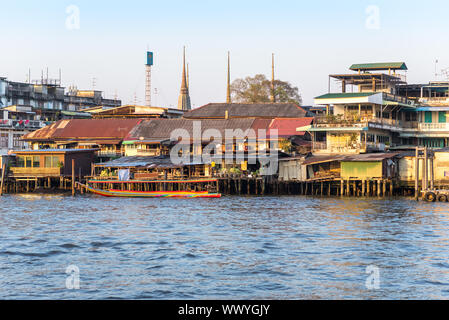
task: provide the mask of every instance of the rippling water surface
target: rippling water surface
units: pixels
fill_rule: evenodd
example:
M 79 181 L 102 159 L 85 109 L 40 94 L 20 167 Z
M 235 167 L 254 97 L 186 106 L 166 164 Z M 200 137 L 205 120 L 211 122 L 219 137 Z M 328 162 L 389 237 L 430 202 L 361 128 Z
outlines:
M 442 299 L 449 298 L 449 204 L 416 202 L 405 199 L 386 200 L 290 197 L 227 197 L 219 199 L 108 199 L 90 196 L 72 198 L 68 196 L 8 195 L 0 198 L 0 297 L 10 299 L 228 299 Z M 74 264 L 80 269 L 80 290 L 66 290 L 66 267 Z M 380 289 L 371 290 L 366 288 L 367 266 L 379 267 Z

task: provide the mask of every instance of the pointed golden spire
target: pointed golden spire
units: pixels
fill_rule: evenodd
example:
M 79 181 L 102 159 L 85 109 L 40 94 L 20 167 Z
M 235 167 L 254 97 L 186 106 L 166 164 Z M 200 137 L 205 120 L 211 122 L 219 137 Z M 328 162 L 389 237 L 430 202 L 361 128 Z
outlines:
M 230 78 L 230 53 L 228 50 L 228 56 L 227 73 L 227 96 L 226 103 L 230 104 L 231 102 L 231 95 Z
M 187 87 L 186 70 L 185 52 L 185 45 L 183 48 L 183 62 L 182 79 L 181 90 L 186 89 Z
M 186 66 L 185 51 L 185 47 L 184 45 L 183 52 L 183 61 L 182 80 L 180 94 L 178 100 L 178 109 L 181 110 L 188 111 L 186 110 L 191 110 L 191 104 L 190 100 L 188 84 L 187 85 Z
M 189 65 L 187 62 L 187 73 L 186 78 L 187 82 L 186 84 L 188 90 L 190 85 L 189 82 Z
M 274 83 L 275 79 L 274 72 L 274 53 L 272 53 L 272 71 L 271 88 L 271 102 L 274 103 L 275 103 L 275 88 Z

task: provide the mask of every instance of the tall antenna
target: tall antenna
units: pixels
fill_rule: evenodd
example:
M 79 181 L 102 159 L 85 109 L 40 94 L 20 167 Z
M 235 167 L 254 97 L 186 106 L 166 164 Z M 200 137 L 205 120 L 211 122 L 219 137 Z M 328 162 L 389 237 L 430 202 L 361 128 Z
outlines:
M 274 83 L 275 79 L 274 70 L 274 52 L 272 55 L 272 72 L 271 89 L 271 102 L 274 103 L 275 103 L 275 90 Z
M 94 91 L 97 83 L 97 81 L 96 77 L 93 77 L 92 80 L 92 87 Z
M 435 80 L 438 76 L 437 69 L 438 62 L 439 62 L 437 58 L 435 61 Z
M 145 105 L 147 106 L 151 106 L 151 68 L 153 64 L 153 52 L 147 51 L 147 61 L 145 67 L 146 73 L 145 92 Z

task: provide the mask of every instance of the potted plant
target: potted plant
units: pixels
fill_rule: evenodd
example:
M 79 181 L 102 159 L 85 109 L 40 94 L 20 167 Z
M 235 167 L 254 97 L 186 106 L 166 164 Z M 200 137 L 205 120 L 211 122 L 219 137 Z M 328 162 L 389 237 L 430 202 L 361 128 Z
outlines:
M 57 166 L 59 169 L 60 173 L 61 173 L 64 167 L 64 163 L 61 161 L 60 160 L 57 164 Z

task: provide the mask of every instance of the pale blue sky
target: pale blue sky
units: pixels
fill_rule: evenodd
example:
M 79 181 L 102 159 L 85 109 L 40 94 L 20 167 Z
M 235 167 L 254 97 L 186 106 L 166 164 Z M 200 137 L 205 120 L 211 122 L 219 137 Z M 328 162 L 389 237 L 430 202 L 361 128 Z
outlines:
M 93 76 L 97 79 L 97 89 L 105 91 L 107 97 L 113 97 L 116 91 L 125 104 L 133 102 L 135 92 L 139 103 L 144 103 L 144 73 L 145 53 L 147 46 L 155 53 L 155 65 L 153 69 L 153 87 L 158 89 L 159 94 L 153 97 L 153 103 L 162 106 L 176 106 L 180 83 L 182 47 L 186 44 L 190 73 L 191 100 L 194 106 L 224 101 L 226 92 L 226 51 L 231 50 L 232 79 L 260 73 L 270 75 L 272 51 L 276 54 L 276 77 L 298 86 L 306 104 L 313 104 L 313 97 L 327 92 L 327 74 L 345 72 L 350 64 L 375 61 L 405 61 L 409 67 L 408 82 L 426 82 L 434 79 L 435 59 L 439 59 L 438 70 L 449 67 L 449 39 L 447 35 L 449 4 L 448 0 L 408 1 L 398 0 L 286 1 L 244 0 L 210 1 L 203 0 L 181 1 L 86 1 L 82 0 L 58 1 L 0 1 L 0 75 L 16 81 L 25 81 L 30 67 L 34 79 L 40 78 L 41 70 L 49 67 L 51 76 L 56 77 L 61 67 L 64 87 L 75 83 L 80 89 L 91 88 Z M 68 5 L 76 5 L 80 11 L 80 30 L 67 30 L 66 25 Z M 380 29 L 366 28 L 366 22 L 372 21 L 365 10 L 372 5 L 379 7 Z

